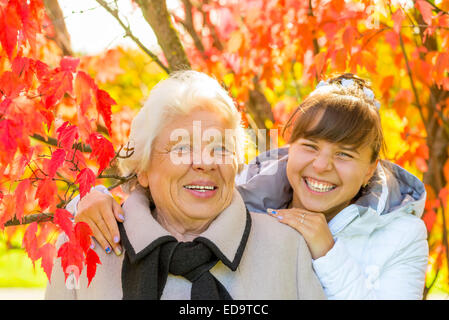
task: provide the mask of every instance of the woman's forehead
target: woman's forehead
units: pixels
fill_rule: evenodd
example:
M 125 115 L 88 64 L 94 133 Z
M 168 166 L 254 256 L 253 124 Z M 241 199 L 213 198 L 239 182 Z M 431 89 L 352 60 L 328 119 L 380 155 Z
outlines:
M 171 129 L 181 129 L 181 128 L 189 130 L 197 129 L 205 129 L 214 127 L 219 130 L 229 128 L 231 127 L 230 123 L 223 113 L 216 111 L 205 109 L 196 109 L 189 113 L 177 115 L 170 117 L 164 127 Z
M 205 111 L 201 110 L 182 116 L 176 116 L 167 121 L 166 125 L 159 131 L 156 141 L 162 143 L 179 142 L 179 140 L 188 141 L 192 141 L 200 139 L 201 141 L 208 140 L 221 141 L 230 140 L 228 143 L 235 139 L 227 139 L 227 137 L 235 137 L 235 130 L 223 115 L 217 112 Z
M 302 139 L 307 140 L 316 143 L 320 144 L 321 143 L 327 144 L 343 149 L 356 152 L 368 147 L 368 145 L 366 144 L 359 145 L 355 144 L 349 144 L 342 142 L 337 142 L 328 140 L 323 138 L 315 137 L 309 137 L 305 136 L 299 139 L 300 140 Z

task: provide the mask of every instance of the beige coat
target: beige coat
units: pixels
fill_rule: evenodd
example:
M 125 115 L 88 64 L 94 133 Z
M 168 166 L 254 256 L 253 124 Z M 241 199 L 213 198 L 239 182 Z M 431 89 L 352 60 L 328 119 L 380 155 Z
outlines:
M 233 272 L 220 261 L 210 271 L 224 286 L 235 300 L 250 299 L 326 299 L 323 290 L 312 268 L 311 256 L 306 243 L 301 235 L 290 227 L 280 223 L 274 218 L 264 214 L 251 213 L 252 225 L 244 252 L 237 270 Z M 74 283 L 74 277 L 69 277 L 66 285 L 59 258 L 55 263 L 52 274 L 51 281 L 47 288 L 46 299 L 122 299 L 121 271 L 124 254 L 117 256 L 112 253 L 107 255 L 97 243 L 95 250 L 100 258 L 102 264 L 98 266 L 96 274 L 88 288 L 86 273 L 83 269 L 78 283 Z M 151 214 L 148 199 L 142 191 L 136 190 L 130 194 L 123 207 L 126 217 L 124 227 L 130 242 L 136 254 L 145 248 L 156 239 L 169 233 L 158 224 Z M 240 194 L 235 190 L 232 203 L 216 218 L 201 236 L 213 242 L 231 262 L 234 257 L 242 237 L 246 223 L 246 209 Z M 185 278 L 169 274 L 161 299 L 190 299 L 191 283 Z M 65 240 L 61 237 L 58 242 L 62 244 Z

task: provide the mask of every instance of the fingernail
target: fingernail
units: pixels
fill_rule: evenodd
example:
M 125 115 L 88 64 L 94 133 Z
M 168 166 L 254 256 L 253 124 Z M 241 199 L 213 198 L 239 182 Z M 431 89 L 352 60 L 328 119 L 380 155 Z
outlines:
M 268 213 L 273 214 L 277 214 L 277 211 L 273 209 L 269 208 L 267 210 Z
M 105 251 L 108 255 L 111 251 L 111 248 L 109 247 L 107 247 Z
M 123 222 L 125 220 L 124 216 L 121 214 L 118 215 L 119 219 L 121 219 Z
M 113 241 L 114 239 L 114 243 L 118 243 L 119 241 L 119 237 L 118 236 L 114 236 Z
M 95 247 L 95 245 L 93 241 L 90 246 L 90 249 L 94 249 Z
M 117 256 L 121 255 L 122 252 L 120 247 L 116 247 L 114 251 Z
M 284 218 L 281 216 L 276 216 L 277 219 L 282 220 Z

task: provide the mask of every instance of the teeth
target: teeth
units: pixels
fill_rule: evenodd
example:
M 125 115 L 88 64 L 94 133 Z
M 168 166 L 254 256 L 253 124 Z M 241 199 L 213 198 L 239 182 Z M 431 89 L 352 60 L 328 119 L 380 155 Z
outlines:
M 320 183 L 306 178 L 305 180 L 307 184 L 313 191 L 320 192 L 327 192 L 332 190 L 336 188 L 336 186 L 335 185 Z
M 196 190 L 202 192 L 204 192 L 208 190 L 213 190 L 216 188 L 213 186 L 207 186 L 191 185 L 187 185 L 183 187 L 187 189 Z

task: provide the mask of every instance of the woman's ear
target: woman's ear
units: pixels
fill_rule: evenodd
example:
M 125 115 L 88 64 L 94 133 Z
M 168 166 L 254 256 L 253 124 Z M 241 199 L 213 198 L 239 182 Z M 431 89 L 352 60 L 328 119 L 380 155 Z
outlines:
M 375 161 L 369 165 L 366 176 L 365 177 L 363 185 L 366 185 L 374 174 L 374 173 L 376 169 L 379 161 L 377 158 L 376 161 Z
M 145 173 L 139 173 L 138 175 L 137 173 L 137 178 L 140 185 L 145 188 L 149 186 L 149 184 L 148 175 Z

